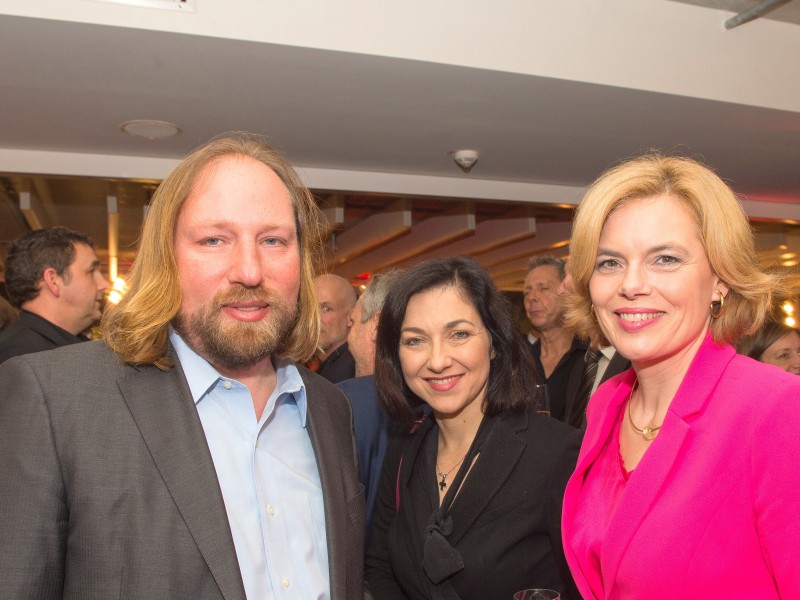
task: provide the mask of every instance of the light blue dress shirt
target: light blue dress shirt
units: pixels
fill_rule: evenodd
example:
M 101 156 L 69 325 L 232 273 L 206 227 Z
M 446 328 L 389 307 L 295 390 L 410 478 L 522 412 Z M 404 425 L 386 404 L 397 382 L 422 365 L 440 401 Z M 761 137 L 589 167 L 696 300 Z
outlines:
M 277 382 L 260 420 L 256 420 L 252 397 L 247 387 L 235 380 L 221 376 L 209 363 L 192 350 L 172 328 L 169 337 L 184 371 L 203 426 L 219 481 L 247 596 L 251 600 L 280 599 L 302 600 L 330 598 L 328 556 L 322 491 L 317 463 L 306 427 L 307 401 L 305 388 L 297 368 L 289 360 L 273 359 L 277 374 Z

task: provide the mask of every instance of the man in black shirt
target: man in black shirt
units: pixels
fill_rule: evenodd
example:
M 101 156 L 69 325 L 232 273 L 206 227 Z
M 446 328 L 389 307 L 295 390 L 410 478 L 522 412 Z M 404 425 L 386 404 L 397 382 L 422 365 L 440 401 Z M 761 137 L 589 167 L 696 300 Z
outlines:
M 315 357 L 318 362 L 317 373 L 334 383 L 353 378 L 355 374 L 355 364 L 354 359 L 348 348 L 347 339 L 350 328 L 349 323 L 350 312 L 356 304 L 357 296 L 355 288 L 345 279 L 333 274 L 324 274 L 315 279 L 320 311 L 321 324 L 320 339 L 320 347 Z
M 540 378 L 547 384 L 551 412 L 551 416 L 562 421 L 566 421 L 567 389 L 572 373 L 579 371 L 578 362 L 582 365 L 586 347 L 584 343 L 573 336 L 572 332 L 563 325 L 563 314 L 562 297 L 559 291 L 560 285 L 565 276 L 565 260 L 550 256 L 533 257 L 529 263 L 524 288 L 524 302 L 527 315 L 532 325 L 532 349 L 535 365 Z
M 6 285 L 11 302 L 22 310 L 19 319 L 0 334 L 0 363 L 15 356 L 52 349 L 86 340 L 81 333 L 99 319 L 103 297 L 108 287 L 108 282 L 100 272 L 98 259 L 95 253 L 93 243 L 89 237 L 63 227 L 31 231 L 11 245 L 6 261 Z

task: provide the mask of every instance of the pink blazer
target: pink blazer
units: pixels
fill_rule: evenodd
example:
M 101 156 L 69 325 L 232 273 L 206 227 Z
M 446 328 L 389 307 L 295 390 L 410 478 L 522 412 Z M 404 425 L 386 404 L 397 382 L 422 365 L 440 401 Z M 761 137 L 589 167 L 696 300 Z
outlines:
M 719 347 L 709 337 L 704 341 L 671 404 L 661 430 L 632 474 L 604 538 L 599 569 L 591 568 L 586 558 L 576 554 L 574 546 L 576 508 L 580 506 L 585 476 L 609 438 L 626 404 L 635 376 L 632 369 L 604 383 L 592 398 L 587 412 L 588 426 L 575 471 L 567 486 L 563 507 L 562 530 L 566 556 L 575 581 L 585 600 L 706 598 L 747 599 L 800 598 L 800 377 L 739 355 L 729 346 Z M 603 589 L 602 596 L 593 595 L 591 589 Z

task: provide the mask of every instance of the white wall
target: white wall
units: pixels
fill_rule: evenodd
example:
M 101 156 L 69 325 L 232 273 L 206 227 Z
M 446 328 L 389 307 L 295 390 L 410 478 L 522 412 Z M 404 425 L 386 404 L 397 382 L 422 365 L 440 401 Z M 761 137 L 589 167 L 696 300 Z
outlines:
M 796 60 L 800 53 L 798 26 L 762 19 L 725 31 L 723 21 L 732 14 L 665 0 L 464 0 L 459 3 L 441 0 L 407 0 L 401 3 L 378 0 L 296 0 L 277 2 L 265 0 L 196 0 L 196 13 L 126 6 L 94 0 L 0 0 L 0 13 L 24 16 L 177 32 L 420 60 L 596 83 L 794 111 L 800 106 L 800 83 Z

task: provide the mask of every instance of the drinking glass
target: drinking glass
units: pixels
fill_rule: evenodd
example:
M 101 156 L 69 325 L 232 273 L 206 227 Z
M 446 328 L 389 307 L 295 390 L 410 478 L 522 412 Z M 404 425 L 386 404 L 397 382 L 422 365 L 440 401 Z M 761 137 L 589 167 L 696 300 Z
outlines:
M 553 590 L 545 589 L 526 589 L 515 593 L 513 597 L 516 600 L 560 600 L 561 597 L 559 593 Z
M 534 386 L 533 393 L 533 401 L 535 410 L 539 413 L 548 416 L 552 415 L 551 414 L 548 391 L 546 384 L 539 384 Z

